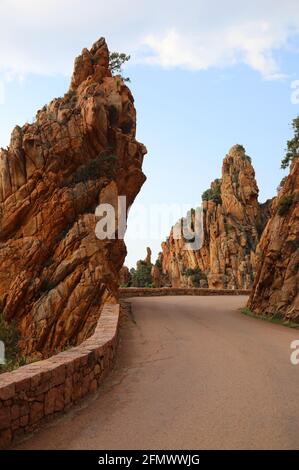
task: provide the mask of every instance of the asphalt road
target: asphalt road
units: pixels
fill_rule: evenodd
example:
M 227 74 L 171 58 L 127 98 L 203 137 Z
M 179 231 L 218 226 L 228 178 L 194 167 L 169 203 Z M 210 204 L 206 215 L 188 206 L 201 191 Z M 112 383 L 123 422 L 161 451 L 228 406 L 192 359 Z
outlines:
M 133 315 L 126 319 L 121 330 L 121 339 L 115 368 L 96 395 L 66 415 L 41 430 L 19 445 L 18 449 L 248 449 L 299 449 L 299 365 L 295 366 L 290 363 L 290 342 L 299 338 L 299 331 L 244 316 L 238 311 L 246 302 L 246 296 L 214 296 L 209 297 L 164 297 L 132 299 Z

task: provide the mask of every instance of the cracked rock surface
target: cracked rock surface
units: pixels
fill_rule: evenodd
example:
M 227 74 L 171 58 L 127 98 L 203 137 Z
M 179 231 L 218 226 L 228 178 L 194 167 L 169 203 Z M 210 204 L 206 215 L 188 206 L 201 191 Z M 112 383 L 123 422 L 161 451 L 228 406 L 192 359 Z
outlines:
M 298 157 L 291 166 L 290 173 L 273 204 L 272 216 L 265 229 L 257 249 L 257 270 L 254 284 L 248 307 L 258 314 L 282 315 L 285 319 L 299 322 L 299 203 L 299 162 Z
M 76 60 L 70 88 L 64 97 L 53 100 L 38 112 L 34 123 L 15 128 L 12 132 L 10 146 L 0 151 L 0 309 L 8 321 L 15 320 L 21 333 L 20 347 L 23 354 L 44 357 L 68 346 L 77 344 L 91 334 L 105 301 L 115 302 L 117 294 L 118 276 L 126 254 L 126 249 L 123 240 L 98 240 L 95 234 L 96 223 L 95 210 L 99 203 L 109 202 L 117 209 L 117 195 L 127 196 L 127 206 L 132 204 L 145 179 L 142 169 L 143 158 L 146 152 L 145 147 L 136 141 L 136 115 L 133 96 L 120 76 L 112 76 L 109 67 L 109 53 L 105 41 L 102 37 L 90 50 L 84 49 Z
M 168 276 L 170 283 L 173 287 L 204 287 L 226 289 L 248 289 L 252 287 L 256 270 L 255 253 L 262 232 L 270 216 L 271 200 L 261 205 L 258 201 L 259 190 L 256 182 L 254 169 L 251 163 L 251 159 L 246 155 L 244 147 L 240 145 L 235 145 L 230 150 L 223 161 L 221 178 L 214 181 L 208 191 L 209 195 L 202 203 L 203 217 L 203 244 L 200 249 L 192 250 L 185 250 L 185 239 L 176 239 L 172 229 L 169 237 L 162 245 L 162 253 L 159 260 L 163 274 Z M 197 277 L 192 275 L 192 271 L 198 271 Z M 194 213 L 192 213 L 193 225 L 194 225 Z

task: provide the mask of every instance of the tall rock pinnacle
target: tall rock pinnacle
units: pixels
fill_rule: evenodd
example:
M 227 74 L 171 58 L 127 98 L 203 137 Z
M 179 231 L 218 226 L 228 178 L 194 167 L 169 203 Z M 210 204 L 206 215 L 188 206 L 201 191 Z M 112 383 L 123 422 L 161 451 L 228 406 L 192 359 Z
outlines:
M 45 356 L 70 344 L 77 344 L 91 333 L 99 316 L 104 300 L 116 301 L 118 283 L 118 274 L 125 258 L 126 250 L 123 240 L 97 240 L 95 233 L 96 220 L 95 209 L 100 202 L 110 202 L 117 205 L 117 195 L 126 196 L 128 206 L 132 204 L 145 179 L 141 169 L 146 148 L 135 140 L 136 114 L 132 95 L 120 76 L 113 77 L 109 69 L 109 53 L 104 39 L 99 39 L 90 50 L 84 49 L 76 61 L 69 91 L 61 98 L 52 100 L 50 104 L 38 112 L 34 123 L 14 128 L 9 148 L 0 152 L 0 307 L 7 321 L 15 320 L 21 333 L 20 349 L 25 354 L 38 354 Z
M 162 271 L 167 274 L 173 286 L 196 286 L 216 288 L 228 288 L 232 289 L 252 287 L 255 270 L 255 250 L 259 241 L 260 235 L 269 216 L 269 202 L 263 205 L 258 204 L 258 188 L 256 183 L 254 170 L 250 159 L 241 145 L 234 145 L 223 160 L 222 177 L 214 181 L 209 189 L 203 193 L 202 199 L 204 240 L 201 249 L 193 251 L 184 249 L 185 243 L 183 239 L 176 240 L 172 230 L 168 239 L 162 245 Z

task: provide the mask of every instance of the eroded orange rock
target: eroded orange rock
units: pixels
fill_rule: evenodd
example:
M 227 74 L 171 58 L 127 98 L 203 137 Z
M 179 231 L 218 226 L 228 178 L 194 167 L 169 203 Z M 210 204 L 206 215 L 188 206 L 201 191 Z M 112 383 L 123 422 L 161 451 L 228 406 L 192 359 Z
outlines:
M 273 204 L 272 215 L 264 231 L 257 249 L 257 264 L 255 281 L 248 305 L 256 314 L 281 314 L 284 318 L 299 322 L 299 203 L 299 162 L 297 158 L 292 165 L 289 175 Z
M 201 287 L 237 289 L 248 289 L 252 287 L 255 273 L 255 251 L 263 229 L 270 215 L 270 201 L 264 204 L 258 204 L 258 189 L 255 178 L 255 173 L 250 160 L 242 146 L 236 144 L 229 152 L 223 161 L 221 180 L 215 180 L 211 186 L 210 193 L 203 202 L 203 229 L 204 239 L 202 247 L 197 250 L 185 250 L 186 244 L 183 239 L 175 239 L 173 229 L 168 239 L 162 245 L 162 272 L 167 273 L 173 287 Z M 194 222 L 194 212 L 192 216 Z
M 78 344 L 92 332 L 106 300 L 114 301 L 117 294 L 118 276 L 126 254 L 126 249 L 123 240 L 98 240 L 95 234 L 96 219 L 95 212 L 97 205 L 110 199 L 115 200 L 115 195 L 126 195 L 128 206 L 132 204 L 145 179 L 141 166 L 147 149 L 135 140 L 136 114 L 132 95 L 120 76 L 113 77 L 109 69 L 109 54 L 104 38 L 94 44 L 90 50 L 84 49 L 76 61 L 70 88 L 63 98 L 55 99 L 38 112 L 34 123 L 14 128 L 9 148 L 0 152 L 0 306 L 7 320 L 16 320 L 21 333 L 20 347 L 23 354 L 39 353 L 46 356 L 71 344 Z
M 128 267 L 127 266 L 123 266 L 120 271 L 119 279 L 119 283 L 121 287 L 124 286 L 129 286 L 131 279 L 131 275 Z

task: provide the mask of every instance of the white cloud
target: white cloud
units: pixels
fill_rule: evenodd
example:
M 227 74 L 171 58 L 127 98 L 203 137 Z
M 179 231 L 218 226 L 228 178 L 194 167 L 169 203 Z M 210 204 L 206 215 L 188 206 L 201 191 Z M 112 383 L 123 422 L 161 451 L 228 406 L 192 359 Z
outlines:
M 155 63 L 165 67 L 179 66 L 197 70 L 204 70 L 212 66 L 226 66 L 241 62 L 246 64 L 255 70 L 261 73 L 265 79 L 275 79 L 283 77 L 273 54 L 275 50 L 279 50 L 287 45 L 289 36 L 294 35 L 294 29 L 284 28 L 278 28 L 273 24 L 263 21 L 244 21 L 239 23 L 226 25 L 221 29 L 206 31 L 196 31 L 180 33 L 174 28 L 160 36 L 150 35 L 146 37 L 144 42 L 154 53 L 145 60 L 149 63 Z
M 275 58 L 275 52 L 287 46 L 292 36 L 299 33 L 299 0 L 257 0 L 245 3 L 235 0 L 187 0 L 183 3 L 179 0 L 108 0 L 33 0 L 1 0 L 0 7 L 1 26 L 0 31 L 0 70 L 23 75 L 28 73 L 49 74 L 67 74 L 71 72 L 74 55 L 78 54 L 83 47 L 89 46 L 100 36 L 105 36 L 111 48 L 131 52 L 135 61 L 158 64 L 163 67 L 180 67 L 198 70 L 203 70 L 212 67 L 223 67 L 238 63 L 244 63 L 260 73 L 264 78 L 271 79 L 280 78 L 283 73 Z

